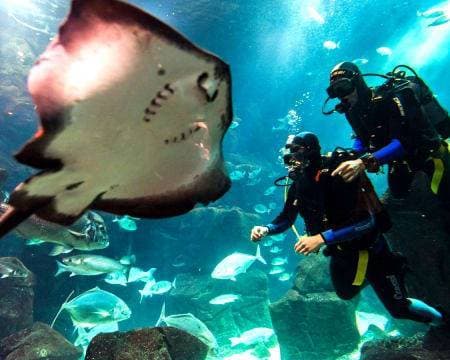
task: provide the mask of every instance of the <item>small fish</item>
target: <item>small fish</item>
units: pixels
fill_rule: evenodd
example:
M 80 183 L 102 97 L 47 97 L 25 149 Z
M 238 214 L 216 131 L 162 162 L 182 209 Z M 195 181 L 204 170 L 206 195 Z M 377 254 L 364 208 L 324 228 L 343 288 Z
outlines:
M 163 280 L 157 282 L 151 286 L 150 291 L 153 293 L 151 294 L 156 294 L 158 295 L 166 293 L 172 289 L 174 286 L 175 288 L 175 279 L 173 283 L 169 281 Z
M 115 217 L 113 220 L 113 222 L 117 222 L 120 228 L 126 231 L 136 231 L 137 229 L 137 225 L 135 220 L 139 220 L 137 218 L 131 217 L 127 215 L 125 215 L 121 217 Z
M 426 26 L 430 27 L 439 26 L 445 24 L 450 21 L 450 17 L 446 15 L 443 15 L 437 18 Z
M 276 188 L 276 186 L 271 186 L 264 191 L 264 195 L 267 196 L 271 195 L 275 192 Z
M 255 213 L 256 212 L 260 214 L 268 213 L 269 211 L 269 210 L 265 205 L 261 204 L 258 204 L 254 206 Z
M 283 273 L 285 270 L 285 268 L 281 266 L 274 266 L 270 269 L 269 274 L 271 275 L 275 275 Z
M 131 315 L 131 311 L 125 302 L 114 294 L 113 294 L 96 287 L 81 294 L 72 300 L 63 304 L 61 308 L 68 311 L 75 327 L 91 328 L 101 324 L 105 325 L 114 323 L 129 319 Z
M 105 278 L 104 281 L 110 284 L 116 285 L 127 286 L 127 278 L 126 274 L 122 271 L 120 271 L 116 272 L 108 273 Z
M 231 347 L 233 347 L 240 344 L 244 344 L 248 346 L 259 343 L 267 342 L 274 334 L 273 329 L 269 328 L 259 327 L 261 328 L 254 328 L 244 332 L 238 337 L 233 337 L 229 338 L 231 343 Z
M 158 269 L 154 268 L 151 268 L 147 271 L 143 271 L 142 269 L 135 267 L 131 267 L 128 276 L 128 283 L 136 282 L 139 281 L 143 282 L 147 282 L 151 280 L 154 280 L 154 275 L 153 277 L 154 272 Z
M 150 296 L 150 298 L 153 294 L 151 290 L 151 288 L 156 282 L 155 278 L 151 280 L 147 281 L 143 289 L 139 290 L 138 290 L 141 296 L 140 299 L 140 303 L 142 303 L 143 298 Z
M 282 250 L 280 247 L 276 246 L 275 246 L 271 248 L 270 247 L 269 251 L 274 254 L 277 254 L 283 251 Z
M 417 11 L 417 16 L 429 19 L 431 18 L 435 18 L 440 17 L 446 14 L 446 13 L 443 9 L 437 8 L 431 8 L 423 12 Z
M 165 302 L 162 307 L 161 313 L 159 318 L 155 326 L 159 326 L 161 322 L 163 322 L 170 326 L 183 330 L 196 337 L 200 340 L 205 344 L 211 349 L 216 349 L 218 345 L 217 341 L 212 333 L 203 322 L 190 313 L 182 314 L 178 314 L 167 316 L 165 314 Z
M 55 276 L 57 276 L 64 272 L 71 272 L 70 276 L 81 275 L 93 276 L 94 275 L 104 274 L 121 271 L 123 272 L 127 270 L 127 265 L 122 264 L 121 262 L 104 256 L 98 255 L 83 254 L 64 258 L 62 259 L 62 263 L 57 260 L 58 269 Z
M 388 47 L 380 47 L 376 49 L 376 51 L 379 55 L 384 56 L 388 56 L 392 55 L 392 50 Z
M 272 246 L 273 242 L 274 241 L 270 238 L 264 238 L 262 241 L 262 245 L 266 247 L 268 247 Z
M 237 170 L 233 171 L 229 174 L 231 180 L 235 181 L 240 180 L 245 177 L 246 173 L 245 171 Z
M 10 257 L 0 257 L 0 279 L 11 278 L 24 278 L 29 277 L 30 273 L 25 267 L 18 259 Z
M 369 61 L 368 59 L 364 58 L 359 58 L 352 60 L 353 63 L 359 66 L 367 64 Z
M 283 265 L 288 263 L 287 257 L 283 258 L 279 257 L 276 257 L 272 259 L 271 264 L 272 265 L 278 266 Z
M 331 40 L 327 40 L 323 42 L 323 47 L 329 50 L 334 50 L 340 47 L 340 42 L 337 42 L 337 43 Z
M 261 167 L 257 167 L 257 168 L 249 172 L 248 175 L 249 179 L 253 179 L 255 178 L 261 173 L 262 169 Z
M 288 281 L 290 278 L 291 280 L 292 274 L 286 273 L 282 273 L 278 278 L 279 281 Z
M 248 268 L 252 265 L 255 260 L 262 262 L 263 264 L 267 264 L 264 258 L 262 258 L 260 251 L 260 247 L 258 244 L 257 248 L 256 255 L 254 256 L 237 252 L 233 253 L 222 260 L 214 269 L 211 275 L 212 278 L 221 279 L 229 279 L 236 282 L 236 276 L 247 271 Z
M 225 295 L 220 295 L 210 300 L 209 303 L 215 305 L 221 305 L 234 302 L 238 300 L 241 300 L 241 295 L 229 294 L 223 294 Z
M 286 239 L 286 234 L 282 233 L 274 235 L 271 235 L 271 238 L 273 241 L 280 242 L 284 241 L 285 237 Z
M 325 20 L 321 14 L 312 6 L 308 6 L 308 9 L 307 9 L 309 17 L 318 23 L 318 24 L 323 25 L 325 22 Z

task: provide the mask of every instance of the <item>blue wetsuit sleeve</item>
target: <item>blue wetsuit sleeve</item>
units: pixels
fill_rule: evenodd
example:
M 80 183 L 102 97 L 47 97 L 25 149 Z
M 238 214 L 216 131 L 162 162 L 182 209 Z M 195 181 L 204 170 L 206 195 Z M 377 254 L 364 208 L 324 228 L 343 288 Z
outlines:
M 265 225 L 269 230 L 268 234 L 276 234 L 281 233 L 285 231 L 294 223 L 298 213 L 298 210 L 296 204 L 295 193 L 295 189 L 293 184 L 289 189 L 287 198 L 284 205 L 283 209 L 279 215 L 269 224 Z
M 404 156 L 405 151 L 401 143 L 398 139 L 393 139 L 389 144 L 377 151 L 372 154 L 372 155 L 377 161 L 379 165 L 383 165 L 393 160 L 398 159 Z
M 352 147 L 352 148 L 357 154 L 361 154 L 365 152 L 366 150 L 365 146 L 364 146 L 362 141 L 360 138 L 356 137 L 354 140 Z
M 324 240 L 327 245 L 337 244 L 349 241 L 354 239 L 365 234 L 374 229 L 375 225 L 375 220 L 373 216 L 359 222 L 346 227 L 334 230 L 332 229 L 327 230 L 321 233 Z

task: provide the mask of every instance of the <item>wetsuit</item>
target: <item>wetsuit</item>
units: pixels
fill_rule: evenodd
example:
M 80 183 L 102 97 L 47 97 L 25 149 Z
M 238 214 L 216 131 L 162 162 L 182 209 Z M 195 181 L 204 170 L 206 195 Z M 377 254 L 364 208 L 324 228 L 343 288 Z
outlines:
M 430 307 L 418 300 L 407 298 L 404 283 L 405 258 L 390 251 L 382 233 L 390 227 L 390 221 L 382 208 L 370 182 L 365 175 L 351 183 L 345 183 L 340 176 L 331 177 L 331 172 L 335 167 L 327 168 L 327 160 L 325 158 L 321 168 L 307 171 L 290 186 L 285 204 L 281 213 L 267 226 L 270 234 L 280 233 L 288 229 L 295 221 L 298 214 L 304 219 L 306 233 L 311 236 L 320 233 L 325 240 L 326 248 L 324 253 L 330 256 L 330 270 L 333 284 L 337 295 L 343 299 L 352 299 L 366 283 L 371 284 L 380 299 L 393 317 L 410 319 L 422 322 L 429 322 L 433 320 Z
M 375 89 L 370 100 L 348 110 L 345 114 L 355 133 L 356 137 L 353 147 L 359 153 L 369 152 L 377 161 L 378 165 L 389 164 L 388 182 L 392 194 L 397 197 L 403 197 L 407 194 L 415 172 L 419 170 L 426 172 L 430 179 L 432 190 L 449 209 L 450 207 L 450 156 L 448 143 L 442 140 L 422 110 L 413 91 L 407 88 L 397 93 L 384 93 Z M 379 169 L 368 166 L 368 171 L 376 171 Z

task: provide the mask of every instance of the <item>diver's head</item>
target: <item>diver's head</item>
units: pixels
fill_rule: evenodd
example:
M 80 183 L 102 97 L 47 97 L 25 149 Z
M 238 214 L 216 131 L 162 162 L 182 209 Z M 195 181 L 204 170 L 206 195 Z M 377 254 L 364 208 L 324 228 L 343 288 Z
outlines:
M 320 152 L 321 149 L 319 141 L 316 135 L 310 132 L 302 132 L 296 135 L 290 135 L 287 140 L 285 147 L 285 153 L 283 157 L 283 160 L 289 172 L 289 177 L 295 180 L 295 174 L 302 173 L 308 170 L 316 170 L 319 166 L 321 157 Z
M 348 104 L 347 108 L 353 107 L 361 100 L 367 100 L 370 93 L 370 90 L 363 78 L 360 70 L 353 62 L 341 62 L 333 68 L 330 74 L 330 85 L 326 90 L 330 98 L 338 98 L 344 104 Z

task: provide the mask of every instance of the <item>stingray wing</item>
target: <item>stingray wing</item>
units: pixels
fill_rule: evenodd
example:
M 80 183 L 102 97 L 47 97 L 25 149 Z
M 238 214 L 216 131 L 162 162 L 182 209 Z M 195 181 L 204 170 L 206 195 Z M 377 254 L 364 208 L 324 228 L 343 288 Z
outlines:
M 28 85 L 41 121 L 40 129 L 15 157 L 20 162 L 43 170 L 18 186 L 11 196 L 10 203 L 15 210 L 24 214 L 35 213 L 43 219 L 69 225 L 88 208 L 141 217 L 165 217 L 186 213 L 198 203 L 205 204 L 222 196 L 229 188 L 230 182 L 224 170 L 222 154 L 222 139 L 232 120 L 230 78 L 229 67 L 218 58 L 198 48 L 170 27 L 140 9 L 116 0 L 74 0 L 69 15 L 56 36 L 31 70 Z

